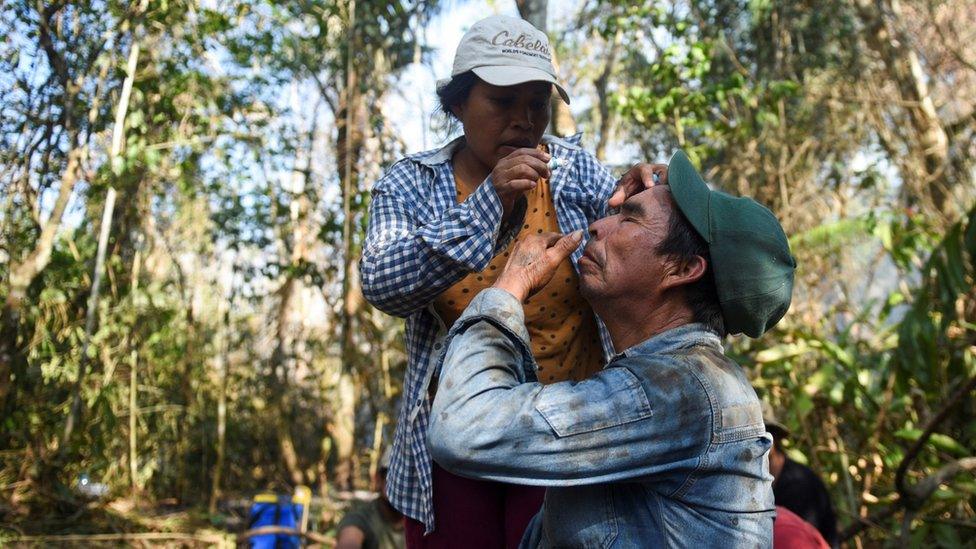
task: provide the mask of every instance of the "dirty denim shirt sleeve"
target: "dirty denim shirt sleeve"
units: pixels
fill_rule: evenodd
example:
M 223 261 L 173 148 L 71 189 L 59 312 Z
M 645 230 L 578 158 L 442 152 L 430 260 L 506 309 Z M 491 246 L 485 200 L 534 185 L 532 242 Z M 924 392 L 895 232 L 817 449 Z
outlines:
M 466 200 L 437 215 L 431 210 L 430 187 L 418 183 L 428 177 L 424 171 L 430 169 L 408 160 L 397 162 L 373 187 L 365 245 L 360 264 L 362 290 L 367 301 L 388 314 L 405 317 L 426 306 L 438 295 L 469 273 L 485 269 L 491 260 L 517 232 L 524 216 L 525 200 L 519 201 L 509 220 L 502 221 L 503 206 L 488 178 Z
M 682 378 L 683 385 L 659 392 L 640 380 L 625 358 L 585 381 L 542 385 L 536 381 L 522 306 L 514 296 L 500 289 L 490 288 L 478 294 L 451 330 L 442 362 L 439 385 L 431 413 L 429 442 L 433 459 L 450 471 L 463 476 L 527 485 L 560 486 L 590 484 L 693 472 L 710 439 L 711 421 L 708 399 L 701 387 Z M 681 422 L 681 432 L 675 432 L 674 416 L 680 414 L 693 420 Z

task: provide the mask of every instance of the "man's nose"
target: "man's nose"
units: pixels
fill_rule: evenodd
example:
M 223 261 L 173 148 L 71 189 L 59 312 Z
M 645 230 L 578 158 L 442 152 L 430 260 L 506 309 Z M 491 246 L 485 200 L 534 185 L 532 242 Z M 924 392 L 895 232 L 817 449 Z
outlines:
M 588 228 L 588 232 L 591 239 L 598 239 L 602 237 L 605 231 L 606 221 L 606 217 L 597 220 L 591 223 Z

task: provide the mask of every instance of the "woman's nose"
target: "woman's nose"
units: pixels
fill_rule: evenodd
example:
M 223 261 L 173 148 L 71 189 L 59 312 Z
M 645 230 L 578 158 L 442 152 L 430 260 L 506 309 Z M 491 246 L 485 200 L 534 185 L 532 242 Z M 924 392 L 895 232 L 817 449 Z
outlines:
M 522 108 L 516 110 L 514 117 L 514 125 L 521 129 L 529 130 L 533 129 L 534 125 L 532 114 L 532 109 L 526 106 L 523 110 Z

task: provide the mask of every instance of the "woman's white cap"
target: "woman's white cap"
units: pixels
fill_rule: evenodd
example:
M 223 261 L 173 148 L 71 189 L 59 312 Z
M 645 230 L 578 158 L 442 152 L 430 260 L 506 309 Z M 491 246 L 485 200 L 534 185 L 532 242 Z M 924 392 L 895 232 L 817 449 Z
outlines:
M 569 96 L 557 79 L 553 64 L 549 41 L 545 34 L 523 19 L 508 16 L 496 15 L 477 21 L 462 37 L 455 54 L 452 77 L 470 71 L 489 84 L 500 86 L 509 86 L 532 81 L 543 81 L 552 83 L 563 100 L 569 105 Z M 447 84 L 451 79 L 444 79 L 437 82 L 438 89 Z

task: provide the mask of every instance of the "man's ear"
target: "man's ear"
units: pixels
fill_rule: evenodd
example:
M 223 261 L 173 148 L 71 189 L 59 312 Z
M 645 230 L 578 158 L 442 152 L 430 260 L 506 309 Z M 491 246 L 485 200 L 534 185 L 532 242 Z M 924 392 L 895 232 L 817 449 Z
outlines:
M 662 289 L 668 289 L 696 282 L 704 275 L 707 268 L 707 262 L 703 257 L 696 255 L 689 259 L 679 260 L 675 259 L 669 262 L 668 270 L 661 284 Z

